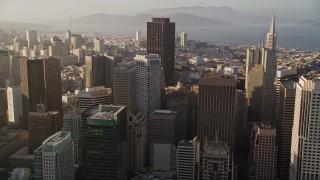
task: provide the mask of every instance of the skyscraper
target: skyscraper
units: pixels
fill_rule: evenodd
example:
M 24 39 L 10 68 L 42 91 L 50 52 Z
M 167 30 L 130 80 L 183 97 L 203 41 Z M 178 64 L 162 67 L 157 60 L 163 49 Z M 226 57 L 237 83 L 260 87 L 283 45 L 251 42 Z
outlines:
M 247 61 L 246 72 L 247 76 L 246 85 L 246 93 L 248 98 L 249 114 L 249 118 L 257 116 L 261 116 L 255 121 L 269 121 L 271 122 L 273 118 L 275 94 L 274 80 L 276 72 L 277 63 L 276 56 L 276 41 L 277 35 L 275 31 L 275 16 L 273 16 L 270 28 L 270 30 L 267 34 L 267 39 L 266 46 L 262 45 L 258 48 L 252 48 L 247 51 Z M 252 70 L 256 71 L 256 79 L 254 76 L 250 76 Z M 251 102 L 250 98 L 254 98 L 254 102 L 258 102 L 258 104 L 252 103 Z M 258 81 L 256 83 L 253 81 Z
M 84 89 L 86 90 L 80 91 L 78 93 L 78 104 L 80 109 L 86 109 L 92 107 L 93 105 L 106 104 L 111 104 L 112 102 L 112 92 L 111 88 L 106 88 L 103 86 L 99 86 L 95 87 L 92 87 Z
M 44 58 L 43 60 L 44 70 L 44 74 L 45 94 L 45 104 L 48 111 L 57 111 L 62 115 L 63 115 L 62 106 L 62 99 L 61 101 L 62 93 L 61 72 L 60 60 L 56 58 L 48 57 L 50 58 Z M 61 129 L 63 123 L 62 120 L 62 116 L 60 120 L 57 128 Z
M 145 88 L 151 88 L 147 85 L 143 86 L 143 83 L 137 84 L 137 66 L 138 62 L 132 61 L 128 62 L 122 62 L 117 65 L 114 70 L 114 78 L 115 76 L 114 85 L 114 103 L 117 105 L 127 106 L 127 129 L 128 151 L 128 158 L 129 162 L 128 171 L 134 171 L 141 170 L 142 167 L 144 167 L 146 161 L 147 141 L 147 120 L 144 115 L 137 107 L 137 86 L 141 85 Z M 140 103 L 147 104 L 149 99 L 145 100 L 146 97 L 142 97 L 144 101 Z M 142 70 L 140 75 L 145 75 Z
M 150 114 L 149 127 L 149 132 L 148 136 L 149 146 L 152 142 L 157 141 L 163 141 L 163 142 L 175 144 L 176 138 L 175 129 L 178 128 L 174 125 L 176 125 L 176 112 L 169 110 L 156 110 Z
M 63 131 L 67 131 L 71 133 L 71 137 L 73 141 L 74 145 L 74 162 L 75 164 L 79 164 L 80 158 L 80 139 L 82 124 L 81 119 L 82 121 L 81 115 L 82 111 L 79 109 L 74 109 L 76 110 L 70 111 L 65 113 L 63 119 Z
M 49 57 L 51 58 L 39 59 L 20 59 L 20 67 L 21 87 L 23 107 L 23 118 L 21 123 L 21 127 L 27 130 L 29 126 L 28 117 L 29 112 L 36 112 L 37 104 L 45 104 L 47 111 L 57 111 L 62 115 L 62 103 L 61 98 L 62 94 L 61 85 L 60 64 L 60 60 L 55 58 Z M 58 127 L 61 128 L 62 126 L 62 118 L 58 123 Z
M 136 77 L 137 87 L 137 106 L 143 115 L 148 119 L 150 114 L 152 111 L 160 109 L 161 97 L 161 58 L 157 55 L 153 55 L 138 55 L 135 57 L 137 73 Z
M 19 121 L 19 125 L 24 129 L 28 129 L 29 125 L 28 116 L 30 111 L 31 112 L 36 112 L 36 110 L 37 104 L 41 103 L 45 103 L 45 94 L 44 75 L 44 71 L 43 60 L 39 59 L 32 60 L 22 59 L 20 61 L 20 70 L 21 84 L 21 88 L 23 104 L 23 117 L 22 121 Z
M 320 123 L 319 119 L 320 95 L 320 82 L 319 77 L 311 75 L 306 75 L 301 77 L 296 85 L 295 107 L 294 114 L 294 119 L 292 131 L 291 152 L 290 176 L 290 180 L 311 179 L 320 179 L 319 159 L 320 155 L 319 143 L 320 145 L 319 135 L 319 131 Z
M 136 78 L 137 80 L 136 71 L 136 62 L 132 61 L 130 62 L 124 62 L 118 63 L 117 67 L 115 67 L 114 72 L 114 91 L 113 89 L 114 97 L 114 104 L 116 105 L 127 106 L 127 112 L 131 112 L 133 110 L 137 107 L 136 102 L 137 104 L 137 85 Z
M 60 131 L 47 138 L 38 149 L 35 150 L 34 155 L 34 164 L 35 168 L 34 171 L 34 180 L 51 179 L 67 179 L 74 180 L 74 168 L 73 147 L 73 143 L 70 132 L 62 132 Z
M 127 154 L 126 116 L 127 112 L 125 106 L 99 105 L 100 106 L 95 106 L 83 112 L 82 116 L 84 120 L 84 124 L 82 128 L 83 150 L 83 155 L 82 159 L 84 164 L 83 169 L 83 175 L 85 179 L 106 179 L 110 180 L 119 179 L 124 179 L 127 171 Z M 98 133 L 91 133 L 93 132 L 100 132 Z
M 42 143 L 43 141 L 56 132 L 60 130 L 61 129 L 58 129 L 56 124 L 61 118 L 59 112 L 55 111 L 46 111 L 45 105 L 40 103 L 37 107 L 37 111 L 29 113 L 30 130 L 29 139 L 29 153 L 33 155 L 33 151 L 39 147 Z
M 249 155 L 250 163 L 250 168 L 249 168 L 251 179 L 259 180 L 262 179 L 276 179 L 277 171 L 277 153 L 278 147 L 276 143 L 276 129 L 271 126 L 270 122 L 266 123 L 255 123 L 251 133 L 250 150 L 250 157 Z
M 278 83 L 280 84 L 279 91 L 278 111 L 277 122 L 277 131 L 278 153 L 278 176 L 279 180 L 285 180 L 289 179 L 290 166 L 291 144 L 292 130 L 294 118 L 295 94 L 296 93 L 295 86 L 295 82 L 286 80 Z
M 93 50 L 96 51 L 96 54 L 103 54 L 105 50 L 105 46 L 103 38 L 94 38 L 93 43 L 94 41 L 94 46 Z
M 28 47 L 33 49 L 35 44 L 37 43 L 37 32 L 34 30 L 27 30 L 26 33 L 26 38 L 28 43 Z
M 96 55 L 94 56 L 86 56 L 85 58 L 86 78 L 86 87 L 90 88 L 91 87 L 100 86 L 104 86 L 107 88 L 112 88 L 113 91 L 114 89 L 114 68 L 118 63 L 122 61 L 122 57 L 120 56 L 104 56 Z
M 166 86 L 169 86 L 174 85 L 174 73 L 175 51 L 175 23 L 171 22 L 170 23 L 170 18 L 153 18 L 153 21 L 147 23 L 147 53 L 150 54 L 158 54 L 161 58 L 161 62 L 163 69 L 164 73 L 164 77 Z
M 0 130 L 4 125 L 5 127 L 8 123 L 8 115 L 7 113 L 8 109 L 7 94 L 7 89 L 5 88 L 0 88 Z
M 146 156 L 147 152 L 147 120 L 137 108 L 136 107 L 133 111 L 128 114 L 127 123 L 127 131 L 128 153 L 128 171 L 132 172 L 137 171 L 141 171 L 145 166 L 147 158 Z
M 177 148 L 177 162 L 176 166 L 177 174 L 177 179 L 191 180 L 195 180 L 199 179 L 199 174 L 200 148 L 200 144 L 196 137 L 195 139 L 191 141 L 182 141 L 178 143 Z
M 22 96 L 20 87 L 16 87 L 8 87 L 7 90 L 8 109 L 8 121 L 17 124 L 19 124 L 19 119 L 21 115 L 22 117 L 23 111 Z
M 180 44 L 181 48 L 187 48 L 188 39 L 187 38 L 187 33 L 186 32 L 182 32 L 180 36 Z
M 185 140 L 187 137 L 187 107 L 187 98 L 185 93 L 181 91 L 175 91 L 171 92 L 167 92 L 166 97 L 166 109 L 174 111 L 177 113 L 176 118 L 176 128 L 177 126 L 176 130 L 175 135 L 176 133 L 176 142 L 183 140 Z
M 275 87 L 275 101 L 274 116 L 272 124 L 276 127 L 279 120 L 279 114 L 280 108 L 279 110 L 280 104 L 280 94 L 281 82 L 284 81 L 292 81 L 290 80 L 298 81 L 299 77 L 299 76 L 297 73 L 297 69 L 295 68 L 280 68 L 276 70 Z
M 98 55 L 96 56 L 86 56 L 85 59 L 86 78 L 86 87 L 90 88 L 91 87 L 100 86 L 104 85 L 105 81 L 105 58 L 107 57 Z
M 197 121 L 198 137 L 202 142 L 206 139 L 209 141 L 215 140 L 217 134 L 221 142 L 226 142 L 230 148 L 231 153 L 234 149 L 235 131 L 235 127 L 237 119 L 237 80 L 232 76 L 213 74 L 211 75 L 207 75 L 199 80 L 199 87 L 198 110 L 198 119 Z
M 213 179 L 220 180 L 227 180 L 232 179 L 232 169 L 230 172 L 230 164 L 233 163 L 232 159 L 232 155 L 227 144 L 223 142 L 219 142 L 211 141 L 204 147 L 202 158 L 201 167 L 202 165 L 202 170 L 201 174 L 202 180 L 209 180 Z
M 138 42 L 140 42 L 142 38 L 141 36 L 141 32 L 139 28 L 136 32 L 135 40 Z

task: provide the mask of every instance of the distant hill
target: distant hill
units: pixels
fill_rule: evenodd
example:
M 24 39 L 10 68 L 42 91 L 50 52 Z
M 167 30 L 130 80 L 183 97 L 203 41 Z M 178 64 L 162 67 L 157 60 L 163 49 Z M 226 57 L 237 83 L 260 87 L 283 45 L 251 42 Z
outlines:
M 21 31 L 24 31 L 28 29 L 45 29 L 50 28 L 50 26 L 42 24 L 36 23 L 17 22 L 5 21 L 0 21 L 0 27 L 6 30 L 10 30 L 13 29 Z
M 269 22 L 271 18 L 272 14 L 269 16 L 250 14 L 240 12 L 229 7 L 224 6 L 220 7 L 202 7 L 197 6 L 193 7 L 182 7 L 174 8 L 152 9 L 145 12 L 146 13 L 157 15 L 165 15 L 175 13 L 185 13 L 205 18 L 213 19 L 225 22 L 234 23 L 262 23 Z M 296 19 L 291 19 L 287 18 L 277 17 L 277 22 L 297 22 Z
M 101 14 L 95 14 L 89 15 L 74 19 L 72 23 L 87 24 L 108 24 L 113 25 L 136 26 L 140 26 L 145 25 L 147 21 L 148 22 L 152 21 L 152 17 L 156 17 L 156 15 L 148 14 L 140 14 L 133 16 L 115 15 L 103 14 L 99 13 Z M 188 27 L 197 26 L 211 26 L 230 25 L 230 23 L 225 22 L 217 20 L 201 17 L 195 15 L 184 13 L 171 13 L 164 16 L 166 17 L 170 17 L 172 22 L 175 22 L 177 25 L 182 26 L 190 26 Z
M 296 25 L 301 26 L 320 26 L 320 23 L 315 21 L 309 20 L 305 20 L 300 22 Z

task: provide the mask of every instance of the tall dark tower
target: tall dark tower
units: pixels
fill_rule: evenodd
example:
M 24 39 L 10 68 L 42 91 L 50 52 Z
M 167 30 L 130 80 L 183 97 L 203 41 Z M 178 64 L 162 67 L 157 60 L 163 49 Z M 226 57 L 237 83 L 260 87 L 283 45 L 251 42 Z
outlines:
M 23 117 L 19 126 L 24 129 L 29 129 L 29 112 L 36 112 L 37 105 L 43 103 L 46 107 L 48 111 L 57 111 L 62 115 L 62 102 L 61 98 L 62 94 L 61 89 L 60 60 L 55 58 L 50 57 L 45 59 L 21 59 L 20 62 L 21 89 L 23 101 Z M 57 125 L 60 129 L 62 126 L 62 122 L 61 118 Z
M 147 53 L 150 54 L 158 54 L 161 58 L 161 62 L 163 69 L 164 73 L 164 77 L 166 86 L 174 85 L 174 72 L 175 50 L 175 23 L 171 22 L 170 23 L 170 18 L 153 18 L 153 21 L 147 23 Z

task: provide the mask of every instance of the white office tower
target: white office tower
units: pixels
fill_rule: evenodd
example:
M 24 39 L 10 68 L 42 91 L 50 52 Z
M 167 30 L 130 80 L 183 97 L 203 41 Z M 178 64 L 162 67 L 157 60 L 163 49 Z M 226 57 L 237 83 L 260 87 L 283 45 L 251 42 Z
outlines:
M 65 32 L 65 39 L 70 40 L 71 40 L 71 30 L 70 32 L 69 30 Z
M 15 168 L 12 172 L 12 180 L 29 180 L 31 174 L 31 170 L 28 168 Z
M 248 101 L 248 110 L 249 120 L 253 120 L 253 116 L 255 121 L 272 121 L 273 117 L 275 100 L 275 88 L 274 81 L 276 74 L 277 63 L 276 56 L 276 41 L 277 35 L 275 31 L 275 18 L 273 15 L 270 31 L 267 35 L 267 41 L 266 45 L 262 45 L 258 48 L 254 47 L 255 48 L 248 49 L 247 53 L 246 76 L 246 94 Z
M 37 44 L 37 32 L 33 30 L 27 30 L 26 33 L 26 38 L 28 43 L 28 47 L 31 49 L 33 49 L 35 44 Z
M 96 53 L 97 55 L 102 54 L 104 53 L 105 49 L 104 41 L 103 38 L 94 38 L 93 43 L 94 41 L 94 46 L 93 50 L 97 52 Z
M 209 142 L 209 144 L 205 145 L 202 157 L 202 170 L 201 177 L 202 175 L 202 180 L 212 180 L 210 179 L 225 180 L 232 179 L 231 173 L 230 170 L 230 163 L 232 163 L 231 156 L 229 148 L 226 143 L 222 142 L 218 142 L 212 141 L 213 142 Z
M 186 32 L 182 32 L 180 35 L 180 44 L 181 48 L 187 48 L 188 39 L 187 38 L 187 33 Z
M 23 111 L 22 96 L 20 87 L 16 87 L 8 87 L 7 89 L 7 93 L 8 111 L 8 121 L 17 124 L 19 124 L 19 117 L 22 116 Z
M 176 168 L 177 174 L 177 179 L 190 180 L 195 180 L 199 179 L 199 173 L 198 169 L 200 158 L 200 154 L 199 156 L 200 150 L 200 145 L 199 141 L 195 138 L 191 141 L 180 141 L 177 147 L 177 164 L 176 162 L 177 170 Z
M 136 32 L 136 35 L 135 40 L 139 42 L 141 41 L 142 37 L 141 36 L 141 32 L 139 28 Z
M 74 180 L 74 157 L 73 153 L 74 146 L 73 142 L 71 138 L 71 132 L 58 132 L 46 139 L 39 148 L 34 151 L 34 179 L 36 180 L 40 179 L 45 180 L 63 179 Z
M 107 105 L 112 103 L 112 92 L 111 88 L 106 88 L 103 86 L 98 86 L 94 87 L 86 88 L 85 90 L 81 91 L 78 92 L 78 104 L 80 109 L 85 109 L 89 108 L 94 105 L 98 105 L 102 104 Z
M 313 180 L 320 179 L 320 138 L 319 140 L 320 134 L 320 113 L 319 115 L 320 107 L 320 80 L 319 76 L 308 75 L 300 77 L 299 82 L 296 86 L 296 94 L 295 107 L 293 127 L 292 132 L 291 155 L 290 180 Z
M 150 113 L 161 108 L 161 59 L 158 55 L 152 54 L 147 55 L 136 55 L 135 59 L 136 63 L 137 73 L 137 106 L 141 113 L 149 119 Z

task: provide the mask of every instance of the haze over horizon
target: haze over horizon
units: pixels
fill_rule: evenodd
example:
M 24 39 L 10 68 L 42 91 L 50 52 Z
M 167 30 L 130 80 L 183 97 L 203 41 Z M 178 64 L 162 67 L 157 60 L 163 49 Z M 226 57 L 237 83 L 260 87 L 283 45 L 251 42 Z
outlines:
M 67 0 L 69 1 L 61 0 L 50 1 L 34 0 L 26 1 L 16 0 L 0 0 L 0 20 L 5 21 L 19 21 L 26 22 L 30 20 L 61 19 L 67 19 L 71 14 L 73 18 L 98 13 L 121 15 L 132 15 L 142 13 L 153 9 L 185 7 L 192 7 L 196 6 L 205 7 L 219 7 L 224 6 L 232 8 L 240 12 L 252 14 L 266 15 L 270 15 L 274 13 L 281 16 L 286 17 L 304 19 L 318 20 L 320 16 L 320 2 L 316 0 L 298 1 L 300 0 L 281 0 L 281 2 L 274 0 L 263 1 L 247 0 L 236 1 L 230 0 L 173 0 L 138 0 L 132 1 L 120 0 L 114 1 L 108 0 L 104 1 L 96 0 L 87 1 L 81 0 Z M 290 3 L 290 7 L 286 5 Z M 15 8 L 15 12 L 11 10 Z

